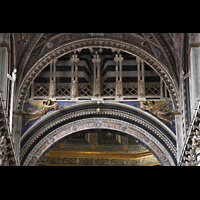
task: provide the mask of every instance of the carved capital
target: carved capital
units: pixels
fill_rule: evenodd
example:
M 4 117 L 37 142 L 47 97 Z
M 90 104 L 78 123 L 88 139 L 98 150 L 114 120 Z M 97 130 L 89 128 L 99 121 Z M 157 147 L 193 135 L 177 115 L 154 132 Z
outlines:
M 141 58 L 140 57 L 136 57 L 136 60 L 137 64 L 140 64 Z
M 101 61 L 101 57 L 100 59 L 99 55 L 94 55 L 94 58 L 92 60 L 93 63 L 100 63 Z
M 70 62 L 73 63 L 78 63 L 80 60 L 76 54 L 72 55 L 72 57 L 70 58 Z
M 118 55 L 117 53 L 114 59 L 115 62 L 117 63 L 117 62 L 121 63 L 123 60 L 123 58 L 121 54 Z

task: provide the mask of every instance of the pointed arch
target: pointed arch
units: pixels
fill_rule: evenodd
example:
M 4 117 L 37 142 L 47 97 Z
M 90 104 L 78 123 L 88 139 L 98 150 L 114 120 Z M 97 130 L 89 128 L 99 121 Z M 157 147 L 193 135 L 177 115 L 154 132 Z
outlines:
M 17 99 L 15 106 L 15 110 L 21 110 L 23 106 L 28 91 L 32 83 L 39 73 L 53 60 L 71 52 L 85 48 L 91 48 L 98 47 L 114 49 L 120 50 L 130 54 L 141 58 L 158 73 L 164 82 L 169 91 L 172 101 L 174 109 L 178 110 L 180 107 L 177 84 L 175 79 L 174 79 L 172 74 L 169 69 L 161 63 L 152 55 L 146 52 L 145 50 L 127 42 L 117 40 L 117 39 L 94 37 L 90 38 L 86 38 L 68 42 L 54 49 L 46 54 L 38 60 L 28 72 L 25 76 L 21 83 L 18 90 Z

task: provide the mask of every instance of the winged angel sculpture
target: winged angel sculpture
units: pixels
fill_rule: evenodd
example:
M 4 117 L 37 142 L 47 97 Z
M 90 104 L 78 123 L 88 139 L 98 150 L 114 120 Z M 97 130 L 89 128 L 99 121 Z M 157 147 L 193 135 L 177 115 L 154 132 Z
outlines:
M 35 120 L 39 118 L 43 115 L 47 113 L 48 111 L 53 109 L 57 110 L 59 106 L 58 103 L 56 103 L 52 102 L 50 99 L 46 101 L 29 101 L 29 105 L 30 104 L 35 107 L 37 108 L 37 110 L 31 109 L 33 108 L 29 108 L 26 110 L 27 111 L 20 113 L 24 115 L 25 121 L 25 125 L 29 122 Z
M 167 122 L 171 123 L 172 126 L 173 124 L 172 119 L 174 116 L 175 115 L 181 115 L 181 113 L 180 112 L 172 111 L 170 107 L 169 106 L 169 104 L 165 109 L 164 107 L 171 102 L 169 101 L 155 101 L 154 104 L 150 101 L 148 100 L 146 101 L 141 101 L 140 103 L 141 109 L 146 110 L 147 110 L 157 117 Z

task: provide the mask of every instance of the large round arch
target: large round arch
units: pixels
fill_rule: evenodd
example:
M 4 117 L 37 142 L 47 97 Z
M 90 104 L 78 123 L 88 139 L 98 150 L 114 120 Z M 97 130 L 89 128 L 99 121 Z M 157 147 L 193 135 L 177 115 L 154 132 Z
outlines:
M 84 48 L 93 48 L 97 47 L 108 48 L 115 50 L 123 51 L 134 56 L 140 57 L 142 59 L 157 72 L 165 83 L 166 87 L 167 87 L 172 100 L 172 102 L 174 109 L 178 110 L 180 107 L 178 92 L 178 85 L 177 80 L 173 79 L 173 74 L 171 73 L 169 68 L 155 58 L 154 55 L 149 54 L 148 52 L 133 44 L 112 38 L 107 38 L 94 37 L 88 38 L 80 39 L 66 43 L 58 47 L 53 49 L 38 60 L 30 69 L 26 74 L 19 87 L 18 86 L 17 99 L 15 103 L 15 110 L 22 110 L 28 91 L 32 83 L 39 73 L 51 62 L 55 59 L 74 51 L 78 51 Z
M 48 149 L 54 144 L 64 137 L 82 130 L 97 129 L 99 128 L 104 129 L 112 129 L 132 136 L 138 140 L 153 153 L 163 166 L 172 165 L 176 165 L 176 138 L 173 132 L 163 123 L 155 117 L 148 113 L 138 108 L 128 105 L 116 103 L 94 101 L 90 102 L 78 103 L 58 109 L 57 111 L 51 112 L 44 116 L 28 129 L 21 138 L 21 156 L 20 154 L 21 165 L 36 165 Z

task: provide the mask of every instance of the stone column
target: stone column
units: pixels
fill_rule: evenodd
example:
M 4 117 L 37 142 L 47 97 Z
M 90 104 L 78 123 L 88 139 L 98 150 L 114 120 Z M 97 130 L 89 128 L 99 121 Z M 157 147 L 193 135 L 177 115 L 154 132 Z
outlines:
M 180 112 L 184 113 L 181 115 L 175 115 L 175 121 L 177 137 L 177 160 L 179 161 L 181 157 L 182 151 L 184 146 L 185 140 L 187 137 L 186 132 L 185 123 L 182 122 L 185 121 L 185 115 L 186 117 L 185 109 L 184 92 L 183 78 L 184 72 L 182 67 L 181 66 L 180 73 L 179 88 L 180 100 L 181 104 L 181 108 Z
M 145 95 L 145 89 L 144 74 L 144 62 L 145 61 L 141 60 L 141 58 L 137 57 L 136 60 L 137 64 L 138 76 L 138 96 L 140 100 L 144 100 L 143 99 Z
M 50 63 L 50 79 L 49 94 L 51 98 L 52 98 L 56 96 L 56 67 L 57 59 L 54 60 L 54 61 Z
M 116 63 L 116 96 L 120 97 L 121 96 L 123 95 L 122 78 L 122 64 L 123 58 L 121 54 L 118 55 L 117 53 L 114 59 L 114 60 Z
M 72 55 L 72 58 L 70 58 L 71 66 L 71 95 L 74 99 L 75 98 L 78 96 L 78 64 L 80 60 L 76 54 Z
M 14 90 L 16 78 L 17 69 L 14 69 L 12 73 L 12 75 L 11 77 L 8 73 L 7 76 L 10 80 L 12 82 L 11 87 L 11 91 L 10 106 L 10 118 L 9 122 L 10 126 L 10 134 L 14 134 L 12 132 L 12 128 L 13 122 L 12 124 L 13 114 L 13 109 L 14 101 L 13 103 L 14 99 Z
M 190 33 L 189 35 L 188 33 L 189 39 L 189 46 L 188 53 L 190 57 L 190 65 L 188 73 L 189 75 L 190 88 L 191 112 L 191 116 L 193 116 L 195 109 L 197 106 L 198 101 L 200 98 L 200 72 L 199 68 L 200 62 L 200 33 Z
M 100 87 L 100 66 L 101 58 L 99 58 L 99 55 L 94 55 L 94 58 L 92 59 L 93 67 L 93 77 L 94 81 L 93 90 L 93 95 L 97 97 L 100 96 L 101 92 Z

